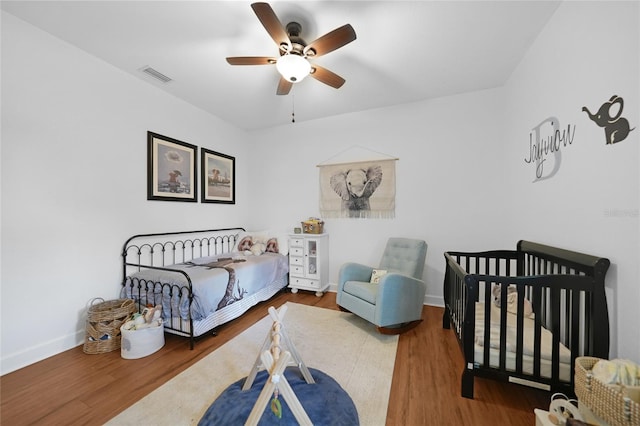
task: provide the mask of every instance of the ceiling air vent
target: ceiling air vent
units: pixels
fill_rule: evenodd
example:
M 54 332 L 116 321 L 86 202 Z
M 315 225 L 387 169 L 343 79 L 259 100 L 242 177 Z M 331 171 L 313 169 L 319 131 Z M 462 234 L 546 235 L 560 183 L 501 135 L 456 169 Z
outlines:
M 168 82 L 172 81 L 172 79 L 152 68 L 148 66 L 141 68 L 142 72 L 164 83 L 168 83 Z

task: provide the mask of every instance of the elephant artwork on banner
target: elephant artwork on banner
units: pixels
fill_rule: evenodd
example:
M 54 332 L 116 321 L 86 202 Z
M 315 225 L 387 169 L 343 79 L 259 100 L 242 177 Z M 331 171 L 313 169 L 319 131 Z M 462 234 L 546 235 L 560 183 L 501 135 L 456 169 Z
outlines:
M 366 169 L 351 169 L 334 174 L 331 178 L 331 185 L 334 190 L 342 199 L 343 210 L 348 211 L 350 217 L 356 217 L 360 215 L 360 211 L 366 211 L 370 210 L 370 204 L 369 199 L 381 183 L 383 174 L 380 166 L 376 165 Z
M 326 217 L 369 218 L 374 217 L 393 217 L 395 206 L 395 166 L 394 161 L 382 161 L 380 162 L 344 164 L 339 166 L 325 166 L 321 172 L 321 214 Z
M 624 103 L 622 98 L 614 94 L 607 102 L 603 103 L 595 114 L 590 112 L 586 106 L 581 109 L 586 112 L 590 119 L 599 126 L 604 128 L 605 132 L 606 144 L 614 144 L 627 138 L 628 134 L 636 128 L 630 128 L 629 121 L 625 118 L 621 117 Z

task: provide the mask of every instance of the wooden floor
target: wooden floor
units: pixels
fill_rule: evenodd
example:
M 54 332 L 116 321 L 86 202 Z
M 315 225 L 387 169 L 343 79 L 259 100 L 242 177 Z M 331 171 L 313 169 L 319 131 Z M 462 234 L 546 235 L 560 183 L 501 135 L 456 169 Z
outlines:
M 191 351 L 185 338 L 167 335 L 165 347 L 154 354 L 138 360 L 123 360 L 119 351 L 94 355 L 84 354 L 81 346 L 1 377 L 0 382 L 1 401 L 0 424 L 5 425 L 101 425 L 265 316 L 268 306 L 278 307 L 288 301 L 337 310 L 334 293 L 329 293 L 318 299 L 313 293 L 302 292 L 295 294 L 284 292 L 253 308 L 240 318 L 221 327 L 217 336 L 205 336 L 197 342 L 195 350 Z M 533 409 L 537 407 L 548 407 L 550 395 L 545 392 L 513 384 L 504 384 L 483 379 L 476 379 L 474 400 L 460 397 L 460 377 L 463 366 L 463 358 L 453 332 L 441 328 L 442 308 L 425 307 L 423 311 L 424 323 L 400 336 L 386 421 L 386 425 L 490 425 L 531 426 L 535 424 Z

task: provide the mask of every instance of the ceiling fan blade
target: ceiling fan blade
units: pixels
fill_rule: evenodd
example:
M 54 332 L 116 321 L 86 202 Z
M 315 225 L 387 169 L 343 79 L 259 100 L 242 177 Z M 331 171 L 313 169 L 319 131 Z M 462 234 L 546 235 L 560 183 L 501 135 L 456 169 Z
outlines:
M 337 89 L 341 87 L 345 83 L 345 79 L 334 73 L 325 68 L 316 65 L 312 65 L 310 76 L 317 80 L 330 86 Z
M 291 43 L 287 33 L 274 11 L 268 3 L 259 2 L 251 4 L 251 6 L 258 18 L 266 30 L 279 47 L 283 44 L 287 45 L 290 51 L 291 47 Z
M 304 54 L 313 57 L 319 57 L 339 48 L 355 40 L 356 36 L 355 30 L 353 28 L 350 24 L 345 24 L 345 25 L 334 30 L 324 35 L 307 45 L 304 49 Z
M 282 77 L 281 76 L 278 85 L 276 94 L 279 95 L 287 95 L 290 91 L 293 85 L 293 83 L 289 81 Z
M 227 57 L 226 59 L 229 64 L 234 65 L 273 65 L 277 62 L 277 58 L 265 57 Z

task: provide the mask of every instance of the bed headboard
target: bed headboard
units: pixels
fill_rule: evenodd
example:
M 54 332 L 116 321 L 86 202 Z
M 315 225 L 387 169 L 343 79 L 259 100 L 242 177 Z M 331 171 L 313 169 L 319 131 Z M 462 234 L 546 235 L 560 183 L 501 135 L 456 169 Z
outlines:
M 123 264 L 123 282 L 127 275 L 148 267 L 164 267 L 189 261 L 196 258 L 224 254 L 233 250 L 239 234 L 244 231 L 243 227 L 231 228 L 146 234 L 135 235 L 127 239 L 123 246 L 122 252 Z

